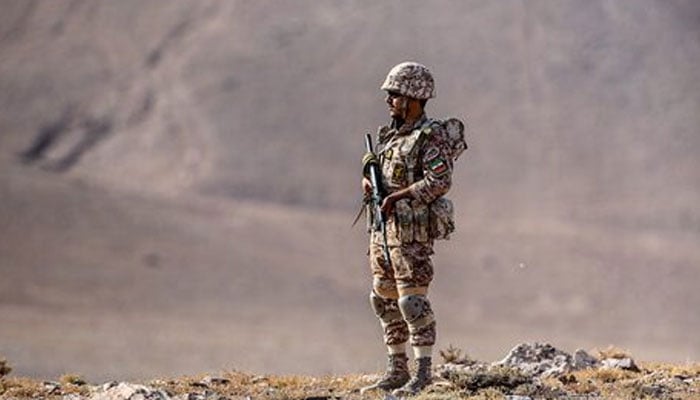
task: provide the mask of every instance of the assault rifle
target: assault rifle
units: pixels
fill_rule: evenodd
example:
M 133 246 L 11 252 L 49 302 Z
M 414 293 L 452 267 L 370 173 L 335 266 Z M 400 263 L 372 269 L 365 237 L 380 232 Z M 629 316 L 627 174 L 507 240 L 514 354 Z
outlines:
M 383 256 L 389 269 L 392 265 L 388 246 L 386 225 L 387 223 L 387 218 L 381 210 L 381 205 L 384 198 L 384 189 L 379 178 L 381 177 L 379 163 L 373 150 L 371 135 L 366 133 L 365 140 L 365 144 L 367 153 L 363 162 L 364 173 L 369 175 L 368 177 L 371 183 L 372 190 L 368 205 L 371 209 L 373 218 L 373 228 L 375 232 L 377 231 L 381 232 L 383 239 Z

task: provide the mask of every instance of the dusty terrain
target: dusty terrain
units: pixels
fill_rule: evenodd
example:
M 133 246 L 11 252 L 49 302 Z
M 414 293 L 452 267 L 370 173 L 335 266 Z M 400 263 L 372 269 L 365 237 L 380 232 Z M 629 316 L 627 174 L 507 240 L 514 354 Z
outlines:
M 623 351 L 613 348 L 602 350 L 595 356 L 579 348 L 573 355 L 546 343 L 521 343 L 510 351 L 502 360 L 492 363 L 475 360 L 453 346 L 440 351 L 442 362 L 434 367 L 432 383 L 412 398 L 419 400 L 435 399 L 526 400 L 542 399 L 575 400 L 613 399 L 618 400 L 658 399 L 693 400 L 700 396 L 700 364 L 638 363 Z M 377 374 L 326 375 L 320 376 L 253 374 L 240 371 L 224 371 L 215 375 L 209 374 L 153 379 L 142 383 L 111 381 L 103 383 L 93 383 L 76 374 L 64 374 L 58 381 L 40 380 L 23 377 L 2 377 L 12 370 L 5 361 L 0 360 L 0 398 L 9 399 L 36 398 L 82 400 L 202 400 L 255 399 L 302 399 L 307 400 L 372 399 L 399 400 L 393 394 L 382 391 L 368 390 L 364 387 L 378 378 Z
M 437 77 L 438 97 L 428 105 L 435 116 L 461 116 L 468 122 L 470 148 L 458 162 L 451 196 L 457 205 L 459 231 L 450 241 L 438 244 L 437 275 L 431 294 L 439 321 L 439 348 L 454 343 L 480 359 L 494 360 L 517 342 L 546 339 L 569 350 L 617 344 L 644 360 L 686 362 L 700 359 L 700 290 L 700 200 L 699 117 L 700 6 L 693 1 L 584 2 L 345 2 L 119 2 L 2 0 L 0 18 L 0 354 L 11 360 L 18 376 L 53 378 L 72 371 L 92 380 L 130 379 L 234 369 L 266 373 L 338 374 L 377 370 L 383 362 L 378 328 L 369 308 L 364 232 L 349 227 L 358 201 L 358 170 L 363 133 L 386 121 L 386 111 L 377 87 L 390 66 L 407 58 L 430 64 Z

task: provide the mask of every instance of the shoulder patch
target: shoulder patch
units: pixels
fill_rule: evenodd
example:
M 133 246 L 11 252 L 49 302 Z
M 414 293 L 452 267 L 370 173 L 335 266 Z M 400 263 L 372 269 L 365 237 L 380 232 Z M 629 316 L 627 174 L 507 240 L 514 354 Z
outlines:
M 439 156 L 439 149 L 435 147 L 430 147 L 426 152 L 424 158 L 427 162 L 431 161 Z
M 443 175 L 448 172 L 448 166 L 446 162 L 441 158 L 436 158 L 428 163 L 428 168 L 432 174 L 439 177 Z

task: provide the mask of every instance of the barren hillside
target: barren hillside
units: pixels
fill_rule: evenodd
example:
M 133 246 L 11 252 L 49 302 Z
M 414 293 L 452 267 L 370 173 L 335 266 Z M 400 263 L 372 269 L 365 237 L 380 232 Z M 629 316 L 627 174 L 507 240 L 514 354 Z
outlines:
M 685 361 L 699 359 L 700 258 L 700 160 L 700 80 L 700 5 L 693 1 L 369 2 L 175 1 L 161 2 L 28 1 L 1 0 L 0 29 L 0 350 L 24 376 L 54 376 L 69 370 L 95 377 L 144 377 L 231 367 L 278 373 L 330 373 L 374 369 L 382 363 L 378 329 L 368 307 L 364 232 L 349 229 L 358 199 L 358 169 L 363 133 L 386 121 L 386 111 L 378 85 L 390 66 L 410 58 L 430 65 L 437 77 L 438 97 L 428 105 L 434 116 L 461 116 L 468 122 L 470 150 L 458 161 L 452 197 L 458 206 L 459 232 L 451 241 L 439 244 L 433 297 L 440 324 L 439 345 L 456 344 L 487 360 L 503 353 L 514 341 L 543 340 L 591 348 L 615 343 L 646 359 Z

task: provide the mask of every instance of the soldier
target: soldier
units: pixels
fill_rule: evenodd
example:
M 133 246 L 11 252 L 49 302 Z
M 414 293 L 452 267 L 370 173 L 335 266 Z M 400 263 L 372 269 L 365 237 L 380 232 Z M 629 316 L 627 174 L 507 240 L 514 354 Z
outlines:
M 433 278 L 433 266 L 430 258 L 433 253 L 433 242 L 441 228 L 435 226 L 433 207 L 451 187 L 452 161 L 447 133 L 442 123 L 427 118 L 424 110 L 427 100 L 434 97 L 434 80 L 428 68 L 416 62 L 404 62 L 391 69 L 381 87 L 387 94 L 386 101 L 391 119 L 390 125 L 378 128 L 376 153 L 381 170 L 381 179 L 386 194 L 380 207 L 387 219 L 386 229 L 390 263 L 385 258 L 383 251 L 384 236 L 370 228 L 369 260 L 373 278 L 373 286 L 370 296 L 371 306 L 380 321 L 388 354 L 388 368 L 378 382 L 362 390 L 374 389 L 393 390 L 394 395 L 412 395 L 418 393 L 432 382 L 431 367 L 432 348 L 436 337 L 436 322 L 427 296 L 429 285 Z M 411 379 L 405 345 L 410 340 L 416 364 L 416 373 Z M 365 175 L 362 183 L 366 195 L 371 189 L 371 184 Z M 365 165 L 372 156 L 368 153 L 363 161 Z

